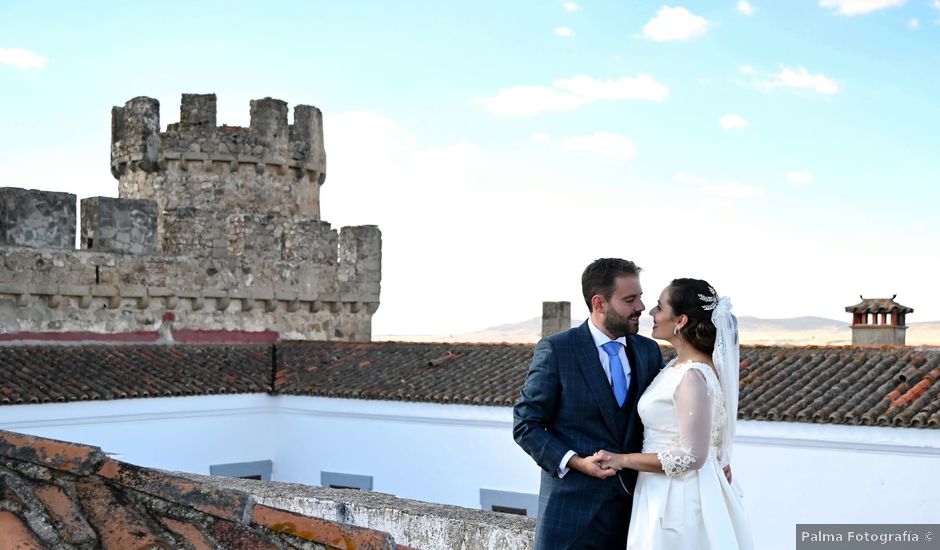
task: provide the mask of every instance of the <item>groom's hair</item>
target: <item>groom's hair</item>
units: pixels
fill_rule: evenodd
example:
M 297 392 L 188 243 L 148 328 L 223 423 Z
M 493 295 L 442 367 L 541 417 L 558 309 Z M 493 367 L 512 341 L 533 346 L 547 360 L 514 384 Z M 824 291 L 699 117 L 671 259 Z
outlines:
M 617 258 L 603 258 L 593 261 L 584 271 L 581 278 L 583 295 L 588 309 L 592 311 L 591 298 L 596 295 L 602 295 L 606 300 L 610 300 L 614 290 L 616 278 L 623 276 L 638 276 L 641 270 L 634 262 Z

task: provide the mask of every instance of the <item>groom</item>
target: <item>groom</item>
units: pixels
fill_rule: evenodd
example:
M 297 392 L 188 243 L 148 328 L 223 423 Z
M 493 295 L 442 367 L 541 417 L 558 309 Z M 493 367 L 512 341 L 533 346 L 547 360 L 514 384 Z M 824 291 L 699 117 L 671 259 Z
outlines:
M 650 339 L 637 335 L 640 314 L 644 311 L 638 268 L 633 262 L 603 257 L 591 263 L 582 274 L 582 289 L 591 317 L 580 326 L 542 339 L 537 345 L 520 397 L 514 408 L 514 440 L 542 467 L 535 549 L 624 549 L 626 543 L 636 472 L 631 470 L 616 471 L 600 467 L 594 452 L 602 449 L 620 452 L 640 452 L 642 444 L 642 424 L 636 413 L 637 399 L 663 366 L 659 346 Z

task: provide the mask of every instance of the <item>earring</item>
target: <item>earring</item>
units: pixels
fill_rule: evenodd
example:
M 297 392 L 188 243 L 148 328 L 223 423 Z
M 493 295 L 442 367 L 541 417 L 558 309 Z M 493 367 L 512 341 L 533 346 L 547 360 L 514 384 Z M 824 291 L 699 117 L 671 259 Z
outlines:
M 678 324 L 675 327 L 673 332 L 674 336 L 678 336 L 680 331 Z

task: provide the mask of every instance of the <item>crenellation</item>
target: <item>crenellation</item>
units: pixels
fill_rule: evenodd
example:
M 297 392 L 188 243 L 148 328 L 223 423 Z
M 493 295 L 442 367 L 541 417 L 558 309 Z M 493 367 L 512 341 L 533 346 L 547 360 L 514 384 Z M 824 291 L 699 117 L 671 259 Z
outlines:
M 250 105 L 250 118 L 249 135 L 258 143 L 257 147 L 268 150 L 272 158 L 279 160 L 286 161 L 286 155 L 290 136 L 287 118 L 288 111 L 287 102 L 268 97 L 260 100 L 251 100 Z
M 145 199 L 123 199 L 107 197 L 91 197 L 81 201 L 82 210 L 81 225 L 81 249 L 134 254 L 154 254 L 158 253 L 157 231 L 158 215 L 156 202 Z
M 75 194 L 7 187 L 0 189 L 0 246 L 24 246 L 42 248 L 65 249 L 74 247 L 76 220 L 76 198 Z
M 207 131 L 209 130 L 214 131 L 216 127 L 217 107 L 217 99 L 215 94 L 182 94 L 180 113 L 180 126 L 181 130 L 197 131 L 200 130 Z
M 296 105 L 292 124 L 287 124 L 287 103 L 271 98 L 252 101 L 250 128 L 217 127 L 215 94 L 184 94 L 180 104 L 180 122 L 160 132 L 158 101 L 139 96 L 112 110 L 111 173 L 118 179 L 120 198 L 96 197 L 82 200 L 81 249 L 75 251 L 75 197 L 70 194 L 72 217 L 57 210 L 15 207 L 0 221 L 0 225 L 0 330 L 8 332 L 77 331 L 110 332 L 157 330 L 166 314 L 172 312 L 175 328 L 200 330 L 274 330 L 286 338 L 370 340 L 372 315 L 378 310 L 381 275 L 381 234 L 376 226 L 348 227 L 338 231 L 320 219 L 319 188 L 326 175 L 321 111 L 312 106 Z M 71 227 L 71 238 L 54 245 L 48 235 Z M 0 209 L 17 197 L 17 190 L 0 189 Z M 4 237 L 7 226 L 28 227 L 17 240 Z
M 160 147 L 160 130 L 159 103 L 156 99 L 145 97 L 137 97 L 128 101 L 123 108 L 112 108 L 112 158 L 119 157 L 125 159 L 124 163 L 132 163 L 135 170 L 140 170 L 147 173 L 157 170 L 158 166 Z
M 294 110 L 294 123 L 290 127 L 290 141 L 292 158 L 308 165 L 316 167 L 315 172 L 319 173 L 318 184 L 322 184 L 325 179 L 326 169 L 326 159 L 323 141 L 323 121 L 321 111 L 315 107 L 304 105 L 297 105 Z

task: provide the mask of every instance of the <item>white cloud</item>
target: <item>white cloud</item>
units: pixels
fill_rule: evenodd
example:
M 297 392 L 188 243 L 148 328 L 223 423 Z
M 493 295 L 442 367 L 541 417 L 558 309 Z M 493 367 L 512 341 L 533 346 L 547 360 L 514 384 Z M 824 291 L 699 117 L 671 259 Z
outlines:
M 748 65 L 744 65 L 740 67 L 739 71 L 740 73 L 750 75 L 755 74 L 755 70 L 752 66 Z
M 610 81 L 602 81 L 589 77 L 581 75 L 565 80 L 558 80 L 554 82 L 554 86 L 583 98 L 588 102 L 593 102 L 599 100 L 634 100 L 663 101 L 668 95 L 669 91 L 667 87 L 646 74 L 640 74 L 636 78 L 624 77 Z
M 810 172 L 792 171 L 787 173 L 787 178 L 790 183 L 795 184 L 810 184 L 813 180 L 813 176 Z
M 751 4 L 746 0 L 738 0 L 736 7 L 737 11 L 745 15 L 749 16 L 753 14 L 755 10 Z
M 557 36 L 564 37 L 569 37 L 573 34 L 571 29 L 567 27 L 557 27 L 554 31 Z
M 910 18 L 907 23 L 908 28 L 915 30 L 920 28 L 920 24 L 918 19 L 916 18 Z
M 707 179 L 702 177 L 688 174 L 684 172 L 678 172 L 673 176 L 673 180 L 679 183 L 687 184 L 704 185 L 709 181 Z
M 557 80 L 553 83 L 554 87 L 542 86 L 517 86 L 501 89 L 495 97 L 472 99 L 473 103 L 483 105 L 489 113 L 499 116 L 531 116 L 544 112 L 573 110 L 581 106 L 601 100 L 636 100 L 661 101 L 667 97 L 669 92 L 668 88 L 647 75 L 641 74 L 635 78 L 625 77 L 610 81 L 602 81 L 581 75 L 568 79 Z
M 720 124 L 722 128 L 730 130 L 733 129 L 741 129 L 747 127 L 747 120 L 736 114 L 729 114 L 720 117 Z
M 707 31 L 708 23 L 704 18 L 694 15 L 686 9 L 681 7 L 674 8 L 665 6 L 658 10 L 656 16 L 645 25 L 643 29 L 644 36 L 655 41 L 688 40 L 702 36 Z
M 632 158 L 636 152 L 635 144 L 630 139 L 615 133 L 603 132 L 597 132 L 589 135 L 574 136 L 566 140 L 562 144 L 566 149 L 580 151 L 589 151 L 596 152 L 608 157 L 616 159 L 627 159 Z
M 933 2 L 931 4 L 932 7 L 938 10 L 940 10 L 940 0 L 933 0 Z
M 545 86 L 516 86 L 500 90 L 495 97 L 473 99 L 474 103 L 483 105 L 489 113 L 499 116 L 530 116 L 549 111 L 564 111 L 573 110 L 586 103 L 583 98 Z
M 0 48 L 0 64 L 4 64 L 19 68 L 30 69 L 44 69 L 48 58 L 27 50 L 16 48 Z
M 875 11 L 891 7 L 903 5 L 907 0 L 820 0 L 819 6 L 823 7 L 834 8 L 838 14 L 850 16 L 869 13 Z
M 536 133 L 532 133 L 530 137 L 534 140 L 544 143 L 551 143 L 551 138 L 548 133 L 538 132 Z
M 772 80 L 758 83 L 757 86 L 764 90 L 786 87 L 784 88 L 808 89 L 823 94 L 833 94 L 838 93 L 839 89 L 838 83 L 821 73 L 817 74 L 812 74 L 801 66 L 794 70 L 784 66 L 781 71 L 773 76 Z
M 576 3 L 571 1 L 568 1 L 563 4 L 564 9 L 569 12 L 573 12 L 578 10 L 580 6 Z
M 740 199 L 751 198 L 763 195 L 764 191 L 760 187 L 744 185 L 734 182 L 721 182 L 716 184 L 706 184 L 701 188 L 705 194 L 718 197 L 730 199 Z

